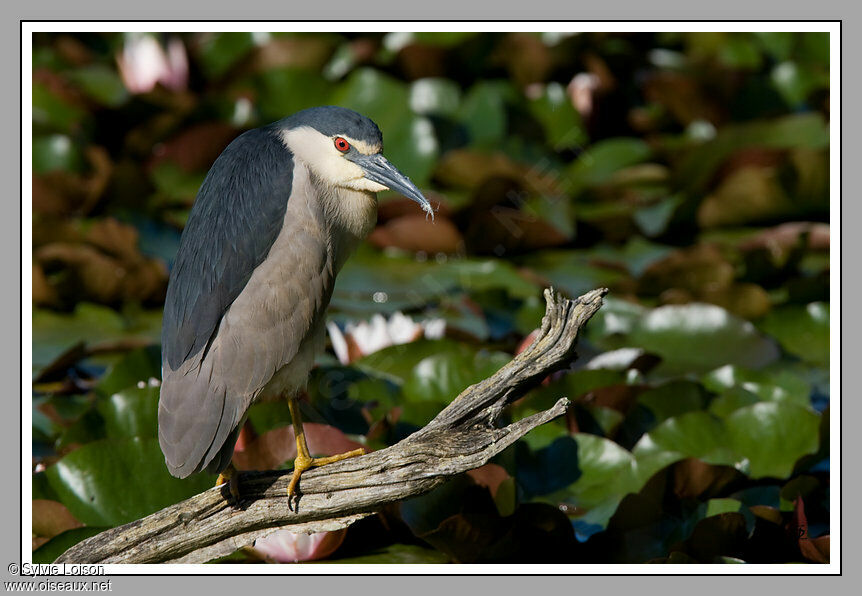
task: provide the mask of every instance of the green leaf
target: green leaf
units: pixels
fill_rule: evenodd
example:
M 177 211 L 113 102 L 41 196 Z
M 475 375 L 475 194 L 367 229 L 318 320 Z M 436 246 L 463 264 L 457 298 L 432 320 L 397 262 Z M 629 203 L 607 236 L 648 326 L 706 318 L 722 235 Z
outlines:
M 308 69 L 289 67 L 268 70 L 258 75 L 254 82 L 258 95 L 257 105 L 260 111 L 261 118 L 265 122 L 275 121 L 307 108 L 327 104 L 333 89 L 333 85 L 319 73 Z
M 102 105 L 116 109 L 128 99 L 129 95 L 124 84 L 115 70 L 105 65 L 95 64 L 83 67 L 70 73 L 69 78 L 81 88 L 84 93 Z
M 574 188 L 569 190 L 569 194 L 576 194 L 586 188 L 603 184 L 609 180 L 614 173 L 626 167 L 646 161 L 653 152 L 643 140 L 632 138 L 613 138 L 598 142 L 582 153 L 566 172 L 568 178 Z
M 754 371 L 731 365 L 726 365 L 707 374 L 703 379 L 704 386 L 711 391 L 719 393 L 735 388 L 741 388 L 756 395 L 760 400 L 769 401 L 786 401 L 807 407 L 810 403 L 811 387 L 807 381 L 797 374 L 790 370 L 785 368 Z
M 64 531 L 56 536 L 33 551 L 33 563 L 38 564 L 46 564 L 53 563 L 56 559 L 70 548 L 86 539 L 102 532 L 110 528 L 103 526 L 85 526 Z
M 749 476 L 756 479 L 764 477 L 785 478 L 789 477 L 797 460 L 803 456 L 817 452 L 819 444 L 819 434 L 820 416 L 808 409 L 791 403 L 764 402 L 736 410 L 726 420 L 730 444 L 736 452 L 748 461 Z
M 183 480 L 175 478 L 168 472 L 157 440 L 150 438 L 132 438 L 128 439 L 107 439 L 87 444 L 71 452 L 46 470 L 49 483 L 62 502 L 78 520 L 88 525 L 115 526 L 135 520 L 203 491 L 213 486 L 215 478 L 204 473 Z
M 772 341 L 760 335 L 753 325 L 720 307 L 706 304 L 693 303 L 685 305 L 667 305 L 651 310 L 635 324 L 628 338 L 631 344 L 645 349 L 662 357 L 661 370 L 665 372 L 705 372 L 727 363 L 756 368 L 765 366 L 778 358 L 778 350 Z
M 503 289 L 512 297 L 525 298 L 541 295 L 541 291 L 537 284 L 527 279 L 509 262 L 490 259 L 452 259 L 442 263 L 431 261 L 421 262 L 409 257 L 388 255 L 369 250 L 360 250 L 346 264 L 337 279 L 331 306 L 348 313 L 408 310 L 439 300 L 462 289 L 474 292 L 492 289 Z M 378 301 L 381 294 L 385 297 L 382 303 Z
M 777 60 L 783 60 L 789 58 L 793 46 L 794 38 L 794 34 L 790 32 L 756 32 L 752 35 L 772 57 Z
M 463 31 L 449 31 L 447 32 L 417 32 L 411 33 L 412 39 L 417 43 L 443 47 L 452 47 L 476 36 L 477 32 Z
M 594 288 L 611 285 L 625 277 L 624 273 L 614 269 L 598 266 L 591 263 L 587 255 L 580 251 L 556 250 L 554 251 L 543 251 L 532 254 L 522 260 L 524 266 L 545 278 L 555 287 L 563 290 L 572 296 L 578 296 Z
M 757 70 L 761 66 L 762 58 L 758 48 L 753 41 L 748 36 L 736 35 L 731 35 L 726 39 L 719 52 L 719 58 L 721 62 L 730 67 L 739 69 L 750 70 Z
M 370 374 L 390 379 L 400 385 L 404 383 L 412 374 L 413 369 L 424 359 L 439 354 L 453 354 L 465 358 L 472 358 L 478 348 L 449 339 L 431 340 L 421 339 L 407 344 L 392 346 L 363 357 L 354 363 L 355 367 Z
M 692 192 L 703 192 L 713 179 L 715 172 L 731 154 L 745 148 L 754 146 L 762 148 L 781 149 L 823 149 L 828 147 L 829 143 L 828 127 L 821 113 L 811 112 L 785 116 L 772 120 L 749 122 L 724 126 L 719 131 L 715 138 L 686 152 L 676 171 L 676 177 Z
M 611 350 L 626 347 L 626 341 L 638 323 L 649 310 L 635 303 L 610 297 L 605 298 L 603 306 L 596 314 L 586 328 L 587 337 L 591 343 L 595 344 L 606 350 Z
M 429 78 L 416 79 L 409 87 L 409 101 L 412 111 L 417 114 L 451 116 L 457 112 L 461 99 L 460 89 L 455 82 L 444 78 Z
M 154 438 L 158 436 L 158 412 L 159 390 L 157 386 L 146 386 L 142 388 L 131 387 L 100 400 L 96 408 L 105 421 L 105 431 L 108 438 L 150 437 Z
M 119 360 L 111 366 L 95 387 L 96 393 L 106 398 L 126 388 L 145 386 L 151 384 L 151 379 L 159 379 L 161 375 L 161 354 L 159 345 L 130 351 Z
M 207 78 L 215 79 L 220 77 L 249 52 L 255 46 L 254 33 L 246 32 L 221 32 L 207 34 L 198 48 L 198 57 L 201 69 Z
M 189 203 L 194 199 L 206 176 L 206 172 L 187 172 L 178 165 L 170 161 L 165 161 L 155 166 L 151 171 L 150 176 L 153 183 L 160 194 L 170 201 L 185 204 Z
M 637 471 L 640 481 L 644 483 L 657 472 L 668 465 L 689 457 L 697 458 L 706 463 L 718 465 L 735 465 L 736 457 L 728 445 L 727 430 L 721 420 L 704 412 L 690 412 L 667 420 L 642 437 L 635 446 L 632 452 L 637 460 Z
M 786 351 L 797 356 L 810 363 L 823 366 L 828 366 L 829 360 L 829 303 L 815 302 L 804 306 L 786 306 L 774 309 L 759 323 L 759 327 L 765 332 L 775 337 Z
M 682 379 L 669 382 L 647 391 L 638 396 L 638 402 L 648 408 L 653 414 L 659 423 L 671 418 L 702 409 L 706 400 L 702 389 L 699 384 Z
M 540 290 L 534 282 L 528 280 L 520 274 L 512 264 L 505 261 L 494 259 L 459 259 L 448 261 L 446 265 L 438 269 L 435 277 L 442 282 L 451 281 L 455 286 L 470 291 L 480 291 L 492 289 L 504 289 L 512 298 L 529 298 L 540 294 Z
M 291 419 L 287 400 L 275 400 L 273 401 L 259 401 L 251 406 L 248 411 L 248 419 L 251 423 L 255 431 L 259 435 L 268 432 L 277 428 L 291 424 Z
M 577 456 L 574 463 L 579 471 L 577 480 L 564 489 L 545 498 L 554 503 L 562 502 L 587 511 L 583 514 L 573 518 L 575 530 L 581 538 L 585 538 L 606 527 L 609 520 L 626 494 L 638 491 L 640 484 L 636 472 L 636 462 L 631 453 L 610 440 L 590 434 L 578 433 L 574 438 L 577 444 Z
M 43 84 L 34 80 L 32 87 L 32 117 L 34 125 L 39 125 L 50 130 L 67 133 L 80 126 L 87 113 L 81 108 L 56 95 Z
M 574 108 L 564 87 L 556 82 L 550 82 L 542 89 L 540 95 L 530 100 L 529 107 L 532 114 L 542 125 L 549 144 L 557 151 L 566 149 L 583 147 L 588 141 L 587 134 L 579 114 Z
M 61 354 L 74 345 L 82 341 L 91 345 L 95 343 L 131 339 L 157 343 L 161 330 L 161 312 L 152 312 L 130 313 L 125 316 L 108 307 L 87 303 L 78 303 L 73 313 L 69 314 L 34 308 L 32 318 L 33 342 L 33 367 L 34 373 L 51 363 Z
M 33 139 L 32 151 L 34 172 L 41 174 L 57 170 L 65 171 L 78 172 L 82 170 L 84 165 L 84 158 L 79 149 L 67 135 L 55 134 L 48 136 L 38 136 Z
M 804 60 L 821 64 L 827 69 L 829 65 L 830 55 L 830 34 L 827 32 L 805 32 L 801 34 L 802 42 L 800 49 L 800 57 Z
M 462 353 L 448 351 L 438 353 L 423 359 L 416 364 L 403 386 L 403 395 L 404 399 L 402 419 L 406 422 L 423 426 L 444 406 L 469 386 L 489 377 L 511 360 L 511 355 L 500 352 L 477 351 L 471 358 Z M 432 407 L 422 407 L 430 403 Z M 415 411 L 413 406 L 420 406 Z
M 771 71 L 771 82 L 789 106 L 794 107 L 804 103 L 813 92 L 823 88 L 828 88 L 829 78 L 827 72 L 818 66 L 810 66 L 792 61 L 786 61 L 776 65 Z
M 705 505 L 705 512 L 704 517 L 707 517 L 728 512 L 740 512 L 744 506 L 741 502 L 735 499 L 721 498 L 714 499 L 709 499 Z
M 761 401 L 758 395 L 741 387 L 732 387 L 715 398 L 709 405 L 708 411 L 718 417 L 725 418 L 738 409 L 752 405 Z
M 633 213 L 633 219 L 643 233 L 649 237 L 654 237 L 659 235 L 665 231 L 673 216 L 676 210 L 683 202 L 681 197 L 677 196 L 672 196 L 661 200 L 651 205 L 639 208 Z
M 503 140 L 507 126 L 505 99 L 512 95 L 513 90 L 509 82 L 499 81 L 482 81 L 471 87 L 461 106 L 458 119 L 467 129 L 470 139 L 470 145 L 475 148 L 493 149 Z

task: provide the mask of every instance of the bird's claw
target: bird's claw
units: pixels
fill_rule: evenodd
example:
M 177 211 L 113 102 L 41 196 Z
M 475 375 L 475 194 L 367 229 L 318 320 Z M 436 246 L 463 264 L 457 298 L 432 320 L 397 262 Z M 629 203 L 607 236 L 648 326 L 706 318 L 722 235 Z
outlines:
M 362 455 L 366 453 L 365 449 L 361 447 L 352 451 L 331 456 L 318 458 L 312 458 L 299 454 L 294 461 L 294 465 L 292 477 L 287 489 L 288 503 L 297 495 L 296 489 L 302 473 L 312 467 L 319 467 L 327 464 Z
M 218 475 L 216 486 L 219 487 L 228 484 L 229 491 L 234 500 L 239 500 L 239 485 L 238 478 L 239 474 L 237 470 L 231 467 L 230 467 Z

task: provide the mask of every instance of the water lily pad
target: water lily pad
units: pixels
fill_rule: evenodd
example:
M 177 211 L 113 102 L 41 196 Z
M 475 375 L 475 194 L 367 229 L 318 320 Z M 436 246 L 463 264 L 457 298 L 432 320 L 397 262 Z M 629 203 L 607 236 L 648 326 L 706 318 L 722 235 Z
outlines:
M 613 268 L 597 266 L 589 262 L 589 258 L 580 251 L 564 251 L 554 250 L 535 253 L 522 260 L 522 264 L 546 279 L 555 287 L 563 290 L 572 296 L 578 296 L 597 287 L 611 286 L 626 276 Z
M 463 353 L 451 352 L 442 352 L 425 358 L 418 362 L 403 386 L 404 397 L 408 400 L 448 403 L 464 389 L 473 384 L 490 376 L 511 360 L 511 355 L 500 352 L 477 351 L 472 358 L 465 358 Z
M 106 436 L 111 438 L 150 437 L 154 438 L 158 436 L 158 423 L 157 419 L 159 395 L 159 386 L 146 386 L 141 388 L 137 387 L 130 387 L 100 400 L 96 407 L 105 422 L 105 428 Z
M 819 446 L 819 436 L 820 416 L 804 407 L 789 403 L 764 402 L 738 409 L 726 419 L 729 443 L 738 454 L 747 460 L 748 475 L 753 478 L 771 477 L 786 478 L 791 474 L 796 461 L 804 455 L 815 453 Z
M 680 379 L 668 382 L 638 395 L 638 402 L 650 409 L 658 424 L 668 419 L 688 413 L 701 410 L 706 400 L 703 390 L 699 384 Z
M 602 184 L 608 180 L 612 175 L 621 169 L 645 161 L 651 154 L 651 150 L 645 142 L 639 139 L 631 138 L 614 138 L 601 141 L 593 145 L 583 153 L 579 157 L 568 169 L 566 173 L 573 187 L 570 192 L 574 194 L 585 188 Z
M 554 502 L 562 502 L 583 512 L 572 517 L 576 534 L 582 541 L 605 527 L 624 496 L 631 492 L 635 492 L 640 488 L 634 456 L 614 442 L 594 435 L 579 433 L 573 438 L 577 445 L 576 456 L 569 461 L 560 464 L 566 466 L 575 466 L 579 472 L 577 479 L 564 489 L 546 497 Z
M 95 387 L 95 391 L 101 396 L 107 397 L 128 388 L 152 385 L 154 380 L 161 379 L 161 351 L 159 346 L 151 346 L 149 347 L 130 351 L 108 369 Z
M 665 421 L 640 439 L 632 451 L 637 460 L 637 473 L 641 482 L 645 482 L 660 469 L 688 457 L 697 458 L 706 463 L 721 465 L 733 465 L 736 461 L 736 456 L 728 446 L 727 430 L 721 420 L 704 412 L 697 411 L 686 413 Z
M 755 394 L 759 399 L 767 401 L 787 401 L 803 406 L 810 405 L 811 388 L 808 382 L 801 376 L 786 368 L 766 369 L 759 371 L 754 371 L 731 365 L 726 365 L 711 372 L 704 377 L 703 381 L 706 388 L 712 391 L 721 392 L 738 387 Z
M 629 336 L 631 344 L 642 347 L 662 357 L 661 369 L 666 372 L 705 371 L 729 363 L 756 369 L 775 361 L 779 356 L 777 346 L 770 340 L 762 336 L 752 324 L 737 317 L 718 306 L 694 303 L 685 305 L 668 305 L 653 309 L 635 324 Z
M 87 444 L 68 454 L 45 472 L 52 488 L 74 516 L 86 525 L 113 526 L 133 521 L 214 486 L 214 476 L 199 474 L 183 480 L 175 478 L 168 472 L 157 440 L 150 438 L 132 438 L 128 439 L 107 439 Z
M 38 309 L 33 310 L 32 326 L 33 332 L 33 368 L 35 372 L 48 365 L 71 346 L 82 341 L 89 344 L 122 340 L 131 340 L 143 343 L 157 343 L 161 329 L 161 312 L 151 313 L 143 312 L 124 316 L 109 307 L 86 303 L 79 303 L 71 315 Z
M 759 327 L 765 332 L 775 337 L 784 349 L 810 363 L 825 366 L 829 364 L 829 305 L 821 302 L 815 302 L 804 306 L 787 306 L 775 309 L 759 323 Z

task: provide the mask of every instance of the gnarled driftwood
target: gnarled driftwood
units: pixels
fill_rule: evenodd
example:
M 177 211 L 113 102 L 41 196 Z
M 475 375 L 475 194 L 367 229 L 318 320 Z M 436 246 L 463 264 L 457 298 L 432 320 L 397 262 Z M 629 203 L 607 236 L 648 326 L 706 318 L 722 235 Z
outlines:
M 606 289 L 597 289 L 571 301 L 546 289 L 547 308 L 540 332 L 530 346 L 492 376 L 466 389 L 426 426 L 393 446 L 361 456 L 307 471 L 302 476 L 299 498 L 289 505 L 286 490 L 291 477 L 291 471 L 243 472 L 239 478 L 240 501 L 232 503 L 226 487 L 216 487 L 131 523 L 105 531 L 78 544 L 64 553 L 57 562 L 109 563 L 204 562 L 236 550 L 277 529 L 286 528 L 296 532 L 315 532 L 341 528 L 389 503 L 426 493 L 452 476 L 480 466 L 534 428 L 564 413 L 569 401 L 563 397 L 551 408 L 501 428 L 495 425 L 503 408 L 548 374 L 571 363 L 579 330 L 601 306 Z

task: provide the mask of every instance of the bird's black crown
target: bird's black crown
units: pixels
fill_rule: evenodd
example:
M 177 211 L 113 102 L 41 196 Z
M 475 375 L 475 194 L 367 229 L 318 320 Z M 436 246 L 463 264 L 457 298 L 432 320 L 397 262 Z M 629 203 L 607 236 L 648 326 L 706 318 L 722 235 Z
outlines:
M 376 124 L 370 119 L 352 110 L 338 106 L 321 106 L 300 111 L 282 120 L 278 123 L 285 128 L 294 128 L 305 126 L 313 128 L 327 136 L 343 135 L 373 145 L 382 145 L 382 133 Z

